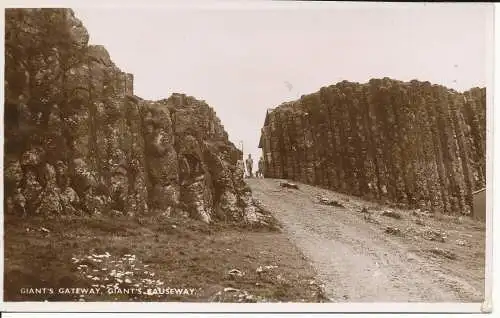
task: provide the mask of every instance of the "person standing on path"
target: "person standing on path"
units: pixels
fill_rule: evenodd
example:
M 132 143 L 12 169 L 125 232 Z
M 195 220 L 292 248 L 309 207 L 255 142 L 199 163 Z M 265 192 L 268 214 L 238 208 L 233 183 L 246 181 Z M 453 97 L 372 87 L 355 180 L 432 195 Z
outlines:
M 246 165 L 249 179 L 253 177 L 252 168 L 253 170 L 253 159 L 251 158 L 251 154 L 249 154 L 247 159 L 246 160 Z
M 245 165 L 243 159 L 244 158 L 237 160 L 237 172 L 239 178 L 240 176 L 243 180 L 245 176 Z
M 264 176 L 263 177 L 264 169 L 264 162 L 263 157 L 260 157 L 258 164 L 258 169 L 257 174 L 256 172 L 257 177 L 263 178 Z

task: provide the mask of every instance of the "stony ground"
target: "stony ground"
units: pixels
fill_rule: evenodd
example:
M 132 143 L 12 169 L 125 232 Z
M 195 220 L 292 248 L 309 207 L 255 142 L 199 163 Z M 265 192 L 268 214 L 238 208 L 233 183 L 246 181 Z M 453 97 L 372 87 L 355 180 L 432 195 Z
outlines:
M 27 219 L 6 217 L 5 222 L 5 241 L 4 300 L 9 301 L 182 301 L 204 302 L 208 301 L 223 302 L 320 302 L 325 300 L 313 269 L 298 250 L 278 228 L 246 228 L 228 224 L 208 225 L 190 218 L 114 218 L 101 216 L 92 218 L 76 217 L 55 220 L 37 218 Z M 27 288 L 38 288 L 35 294 L 26 294 Z M 99 288 L 99 294 L 90 294 L 90 288 Z
M 206 224 L 189 218 L 73 217 L 54 219 L 5 217 L 5 301 L 12 301 L 162 301 L 281 302 L 321 302 L 325 301 L 348 302 L 376 301 L 429 302 L 439 301 L 480 302 L 484 297 L 485 224 L 465 218 L 434 216 L 382 206 L 353 197 L 298 183 L 298 189 L 280 187 L 281 179 L 249 179 L 257 205 L 273 214 L 281 225 L 264 228 L 247 228 L 230 224 Z M 80 291 L 59 293 L 58 288 L 100 288 L 98 295 Z M 26 288 L 53 288 L 53 293 L 26 294 Z M 165 294 L 166 289 L 189 290 L 189 294 Z
M 484 297 L 485 224 L 465 218 L 426 215 L 417 211 L 393 209 L 364 201 L 357 198 L 298 183 L 298 189 L 280 187 L 282 180 L 270 179 L 250 179 L 249 183 L 255 198 L 281 222 L 286 233 L 307 257 L 325 285 L 325 295 L 334 301 L 359 302 L 365 301 L 386 302 L 396 301 L 407 302 L 481 302 Z M 368 211 L 361 212 L 364 206 Z

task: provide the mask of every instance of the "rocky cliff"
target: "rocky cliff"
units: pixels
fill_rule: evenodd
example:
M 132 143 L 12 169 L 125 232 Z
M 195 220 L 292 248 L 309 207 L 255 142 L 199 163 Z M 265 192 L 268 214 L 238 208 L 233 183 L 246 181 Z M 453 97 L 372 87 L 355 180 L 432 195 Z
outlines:
M 470 214 L 472 205 L 472 191 L 485 186 L 486 89 L 477 88 L 461 93 L 427 82 L 412 81 L 408 83 L 385 78 L 372 80 L 365 84 L 344 81 L 332 86 L 321 88 L 319 92 L 301 97 L 298 101 L 283 104 L 267 112 L 260 143 L 264 153 L 267 177 L 286 178 L 333 189 L 342 192 L 370 198 L 422 207 L 436 212 Z
M 60 215 L 105 213 L 133 215 L 156 214 L 170 215 L 179 214 L 209 221 L 216 220 L 256 222 L 259 216 L 251 202 L 251 195 L 236 164 L 241 152 L 231 143 L 213 109 L 204 102 L 182 94 L 174 94 L 166 100 L 148 101 L 133 95 L 133 76 L 123 72 L 116 66 L 103 46 L 87 44 L 89 37 L 86 29 L 70 9 L 7 9 L 6 14 L 4 163 L 5 207 L 7 213 L 54 216 Z

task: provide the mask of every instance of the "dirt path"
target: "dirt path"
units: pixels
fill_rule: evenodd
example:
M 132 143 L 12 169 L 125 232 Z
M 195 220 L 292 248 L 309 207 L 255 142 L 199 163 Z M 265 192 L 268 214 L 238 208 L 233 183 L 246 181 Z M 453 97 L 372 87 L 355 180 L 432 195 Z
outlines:
M 317 201 L 316 196 L 326 194 L 330 199 L 341 199 L 347 196 L 330 191 L 300 184 L 300 190 L 280 188 L 278 179 L 252 179 L 247 181 L 251 187 L 255 198 L 260 201 L 265 208 L 271 211 L 282 224 L 289 237 L 299 248 L 311 262 L 325 286 L 325 293 L 334 301 L 419 302 L 451 302 L 458 301 L 481 302 L 483 298 L 483 282 L 474 275 L 460 275 L 464 270 L 458 265 L 448 266 L 449 262 L 424 256 L 416 248 L 417 244 L 413 245 L 398 237 L 385 234 L 380 224 L 366 222 L 356 209 L 361 205 L 354 197 L 350 197 L 345 208 L 322 205 Z M 459 267 L 453 271 L 453 266 Z

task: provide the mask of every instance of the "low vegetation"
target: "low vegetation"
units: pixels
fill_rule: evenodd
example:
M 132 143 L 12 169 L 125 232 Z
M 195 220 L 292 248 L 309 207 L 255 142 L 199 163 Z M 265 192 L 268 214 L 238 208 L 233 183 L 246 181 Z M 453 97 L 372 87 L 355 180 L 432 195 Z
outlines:
M 136 218 L 96 216 L 91 217 L 71 217 L 54 220 L 38 218 L 25 219 L 9 216 L 5 221 L 5 287 L 4 296 L 6 301 L 167 301 L 287 302 L 316 302 L 325 301 L 320 284 L 316 282 L 314 271 L 302 255 L 276 227 L 247 228 L 230 224 L 216 224 L 210 225 L 188 218 Z M 75 288 L 100 288 L 99 293 L 92 294 Z M 36 293 L 35 288 L 45 288 L 45 292 Z

